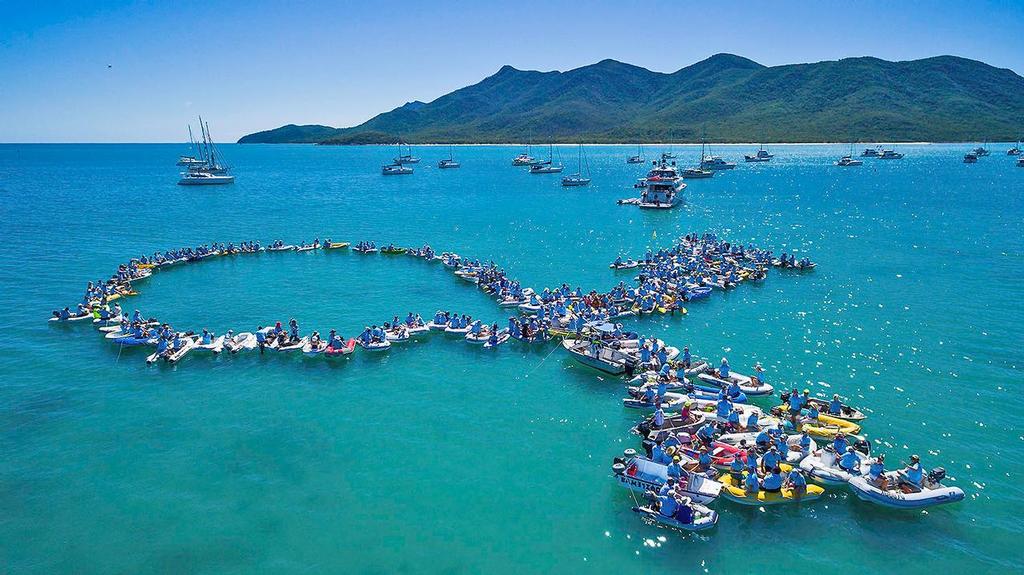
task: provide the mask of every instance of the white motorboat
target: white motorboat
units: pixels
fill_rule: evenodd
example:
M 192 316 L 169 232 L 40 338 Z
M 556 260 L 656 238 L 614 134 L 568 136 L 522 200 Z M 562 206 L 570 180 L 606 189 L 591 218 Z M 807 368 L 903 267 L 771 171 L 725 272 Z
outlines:
M 391 175 L 408 175 L 413 174 L 413 168 L 404 165 L 399 163 L 394 163 L 382 166 L 381 174 L 386 176 Z

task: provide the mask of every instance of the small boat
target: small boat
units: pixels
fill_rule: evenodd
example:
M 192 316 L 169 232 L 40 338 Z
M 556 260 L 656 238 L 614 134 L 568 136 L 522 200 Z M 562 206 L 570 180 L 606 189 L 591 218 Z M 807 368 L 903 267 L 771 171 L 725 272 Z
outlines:
M 609 264 L 609 268 L 619 270 L 624 270 L 633 269 L 639 266 L 639 262 L 631 259 L 623 261 L 619 261 Z
M 381 254 L 392 255 L 398 255 L 405 254 L 408 250 L 407 248 L 403 248 L 399 247 L 389 246 L 390 247 L 382 248 L 380 251 Z
M 643 155 L 643 150 L 642 145 L 638 144 L 637 149 L 637 154 L 629 157 L 626 161 L 627 164 L 641 164 L 645 163 L 645 159 Z
M 346 248 L 350 246 L 350 242 L 331 242 L 323 244 L 324 249 L 341 249 Z
M 188 167 L 201 166 L 205 164 L 205 161 L 196 158 L 192 156 L 186 156 L 182 155 L 184 156 L 180 156 L 176 164 L 177 166 Z
M 657 491 L 668 481 L 667 466 L 638 455 L 634 449 L 626 449 L 621 457 L 617 457 L 613 460 L 612 469 L 616 481 L 625 488 L 638 492 Z M 677 482 L 677 490 L 694 501 L 703 504 L 712 503 L 720 494 L 723 485 L 704 474 L 686 470 Z M 683 467 L 696 463 L 691 458 L 684 456 Z
M 279 246 L 267 247 L 266 251 L 272 252 L 285 251 L 289 251 L 297 249 L 297 246 L 288 244 L 283 244 Z
M 351 338 L 345 342 L 344 346 L 339 348 L 333 347 L 329 347 L 324 350 L 324 355 L 328 357 L 333 357 L 347 355 L 353 353 L 357 344 L 355 339 Z
M 301 350 L 304 355 L 311 356 L 315 356 L 323 353 L 327 348 L 327 342 L 320 340 L 318 344 L 316 345 L 313 344 L 312 340 L 308 340 Z
M 453 154 L 451 146 L 449 148 L 450 153 L 448 159 L 443 159 L 439 161 L 437 165 L 439 169 L 451 169 L 460 168 L 460 163 L 454 160 Z
M 255 334 L 248 332 L 243 332 L 226 339 L 224 346 L 230 353 L 234 354 L 244 350 L 251 350 L 256 348 L 257 344 L 257 340 Z
M 964 155 L 963 158 L 963 163 L 968 164 L 972 164 L 977 163 L 978 157 L 976 153 L 971 152 Z
M 579 144 L 578 169 L 576 173 L 562 177 L 562 187 L 576 187 L 587 186 L 591 181 L 589 170 L 589 165 L 586 160 L 583 150 L 583 145 Z M 586 169 L 586 176 L 584 176 L 584 166 Z
M 367 342 L 359 341 L 359 345 L 368 351 L 385 351 L 391 348 L 391 342 L 386 339 L 382 341 L 373 341 Z
M 729 474 L 725 474 L 720 478 L 723 485 L 722 495 L 728 499 L 737 503 L 757 506 L 790 503 L 797 503 L 803 501 L 812 501 L 821 497 L 825 490 L 818 485 L 808 484 L 804 495 L 798 498 L 791 488 L 783 487 L 779 492 L 767 492 L 762 489 L 756 494 L 748 494 L 744 487 L 743 482 Z M 744 471 L 742 475 L 744 479 L 748 473 Z
M 296 340 L 291 340 L 284 344 L 278 344 L 275 350 L 284 352 L 287 351 L 299 351 L 308 343 L 309 339 L 308 337 L 303 337 Z
M 875 148 L 865 148 L 861 154 L 861 157 L 879 157 L 879 151 Z
M 173 364 L 183 359 L 186 354 L 193 349 L 195 349 L 198 344 L 198 337 L 196 336 L 182 338 L 183 343 L 181 347 L 175 350 L 169 355 L 164 356 L 167 362 Z
M 299 252 L 303 252 L 312 251 L 318 248 L 314 247 L 316 246 L 303 244 L 295 248 L 295 251 Z
M 221 175 L 203 171 L 189 171 L 181 174 L 181 178 L 178 182 L 179 185 L 219 185 L 230 184 L 234 182 L 234 176 L 228 175 Z
M 211 343 L 207 344 L 201 343 L 201 338 L 196 345 L 196 349 L 203 350 L 207 350 L 215 354 L 219 354 L 224 349 L 225 341 L 225 336 L 219 336 L 212 339 Z
M 672 517 L 668 517 L 648 506 L 636 506 L 631 509 L 642 516 L 667 526 L 685 531 L 701 531 L 713 528 L 717 524 L 718 516 L 717 512 L 702 505 L 690 502 L 686 504 L 692 513 L 687 520 L 681 519 L 679 514 Z
M 768 162 L 773 158 L 773 154 L 770 153 L 764 149 L 763 144 L 757 153 L 753 155 L 745 155 L 744 158 L 746 162 Z
M 1017 156 L 1022 155 L 1022 150 L 1020 146 L 1020 141 L 1018 141 L 1016 145 L 1007 150 L 1006 155 L 1013 156 Z
M 849 480 L 850 487 L 860 499 L 886 507 L 902 509 L 919 509 L 961 501 L 965 498 L 964 492 L 959 487 L 945 486 L 940 483 L 945 477 L 945 469 L 937 468 L 928 473 L 921 486 L 912 485 L 899 471 L 884 473 L 887 483 L 885 490 L 865 476 L 854 477 Z
M 800 469 L 807 473 L 808 477 L 819 484 L 827 486 L 840 486 L 845 485 L 854 477 L 866 474 L 871 464 L 868 456 L 858 451 L 854 451 L 858 461 L 857 467 L 853 472 L 839 466 L 839 457 L 832 449 L 822 449 L 815 451 L 802 460 L 799 465 Z
M 973 149 L 972 153 L 978 157 L 984 157 L 990 155 L 990 151 L 983 145 Z
M 525 153 L 517 156 L 513 159 L 512 164 L 514 166 L 528 166 L 533 164 L 536 160 L 532 157 Z
M 590 342 L 585 340 L 566 339 L 562 340 L 562 347 L 567 351 L 581 364 L 615 375 L 620 375 L 625 373 L 627 362 L 633 363 L 633 357 L 621 350 L 601 345 L 596 356 L 592 354 Z
M 66 318 L 61 318 L 59 315 L 60 312 L 54 311 L 52 317 L 48 318 L 48 322 L 71 322 L 87 320 L 87 319 L 91 320 L 96 319 L 92 311 L 86 311 L 79 314 L 74 314 L 70 315 Z
M 895 151 L 891 149 L 884 149 L 878 156 L 878 159 L 895 160 L 902 159 L 905 155 Z
M 817 443 L 811 438 L 809 448 L 807 452 L 802 451 L 800 447 L 801 434 L 791 434 L 786 437 L 786 442 L 789 449 L 786 460 L 783 462 L 791 465 L 797 465 L 810 454 L 817 450 Z M 745 432 L 724 434 L 718 437 L 717 442 L 734 446 L 739 446 L 743 442 L 750 446 L 755 446 L 758 432 L 752 431 L 750 432 Z
M 740 390 L 748 396 L 759 396 L 770 395 L 774 392 L 774 388 L 769 384 L 754 381 L 751 377 L 734 372 L 730 372 L 727 377 L 720 377 L 717 370 L 710 370 L 698 375 L 700 379 L 723 388 L 727 387 L 733 383 L 738 384 Z
M 685 179 L 701 179 L 710 178 L 715 175 L 715 171 L 702 169 L 703 168 L 698 167 L 684 169 L 681 176 Z
M 836 166 L 844 167 L 848 167 L 859 166 L 863 165 L 863 161 L 854 158 L 850 155 L 845 155 L 836 162 L 835 163 Z
M 397 163 L 383 165 L 381 171 L 382 175 L 408 175 L 413 174 L 413 168 Z

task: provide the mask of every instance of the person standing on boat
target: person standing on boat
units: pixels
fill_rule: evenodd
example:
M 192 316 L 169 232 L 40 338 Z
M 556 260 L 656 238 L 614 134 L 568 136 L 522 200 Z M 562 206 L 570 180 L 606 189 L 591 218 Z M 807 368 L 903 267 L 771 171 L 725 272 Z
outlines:
M 859 474 L 859 459 L 852 446 L 846 448 L 846 450 L 839 459 L 838 466 L 843 470 L 853 474 Z
M 726 358 L 723 356 L 719 370 L 719 377 L 722 379 L 728 379 L 730 376 L 730 367 Z
M 660 429 L 664 426 L 665 422 L 665 415 L 663 409 L 659 406 L 656 410 L 653 417 L 653 429 Z
M 690 351 L 688 346 L 686 346 L 683 351 L 682 356 L 681 362 L 685 370 L 691 369 L 691 356 Z
M 849 444 L 844 433 L 842 432 L 838 432 L 832 444 L 832 448 L 837 457 L 846 452 L 847 447 L 849 447 Z

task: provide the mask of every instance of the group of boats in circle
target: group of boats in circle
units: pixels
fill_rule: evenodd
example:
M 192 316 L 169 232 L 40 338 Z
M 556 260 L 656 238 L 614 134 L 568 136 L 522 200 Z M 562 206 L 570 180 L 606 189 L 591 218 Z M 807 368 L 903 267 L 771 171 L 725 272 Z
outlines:
M 615 320 L 631 315 L 688 313 L 683 304 L 748 281 L 763 281 L 769 269 L 808 271 L 816 266 L 811 260 L 720 240 L 713 234 L 688 234 L 671 245 L 635 259 L 616 258 L 610 269 L 637 271 L 632 283 L 620 281 L 605 293 L 562 285 L 537 291 L 521 285 L 496 264 L 445 252 L 438 254 L 429 245 L 413 248 L 362 241 L 351 247 L 355 253 L 413 257 L 442 264 L 456 276 L 492 296 L 499 307 L 513 311 L 506 322 L 483 321 L 464 314 L 440 310 L 427 319 L 411 312 L 365 328 L 357 335 L 346 339 L 338 331 L 301 333 L 297 320 L 264 323 L 252 331 L 215 334 L 209 330 L 182 332 L 158 320 L 122 310 L 120 299 L 136 294 L 135 285 L 162 268 L 209 259 L 267 252 L 326 252 L 350 248 L 349 242 L 320 241 L 286 244 L 278 239 L 265 247 L 257 241 L 210 244 L 141 256 L 121 265 L 109 279 L 89 283 L 78 307 L 53 311 L 51 323 L 90 323 L 116 345 L 152 347 L 146 362 L 179 363 L 190 351 L 218 354 L 255 350 L 329 357 L 346 357 L 360 348 L 368 352 L 384 352 L 394 345 L 441 333 L 491 350 L 514 340 L 530 346 L 560 339 L 560 347 L 579 364 L 620 377 L 626 392 L 622 406 L 648 414 L 631 429 L 641 438 L 641 450 L 627 449 L 612 462 L 612 475 L 619 484 L 646 497 L 634 500 L 636 513 L 658 523 L 689 532 L 713 528 L 719 517 L 713 506 L 719 497 L 743 505 L 795 504 L 819 499 L 827 489 L 848 488 L 860 499 L 891 508 L 920 509 L 964 499 L 963 490 L 944 484 L 945 472 L 940 467 L 925 473 L 917 456 L 899 470 L 886 469 L 884 458 L 860 432 L 866 413 L 834 396 L 830 399 L 792 390 L 781 394 L 781 403 L 763 407 L 777 392 L 759 363 L 750 374 L 737 373 L 725 358 L 716 366 L 664 341 L 627 330 Z

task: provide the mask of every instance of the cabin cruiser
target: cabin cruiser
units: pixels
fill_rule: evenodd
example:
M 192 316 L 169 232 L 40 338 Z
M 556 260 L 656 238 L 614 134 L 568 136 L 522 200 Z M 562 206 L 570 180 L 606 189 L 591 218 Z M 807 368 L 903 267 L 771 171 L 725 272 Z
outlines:
M 732 162 L 728 162 L 724 160 L 719 156 L 708 155 L 703 157 L 699 168 L 706 170 L 723 170 L 734 169 L 737 165 Z
M 861 166 L 863 163 L 863 161 L 855 159 L 850 155 L 844 155 L 839 161 L 835 162 L 835 165 L 843 167 L 854 166 Z
M 1022 155 L 1022 151 L 1020 147 L 1020 142 L 1016 143 L 1018 144 L 1008 150 L 1007 150 L 1006 154 L 1010 156 L 1017 156 Z
M 875 148 L 867 148 L 861 153 L 861 157 L 879 157 L 879 151 Z
M 683 179 L 697 179 L 710 178 L 714 176 L 715 172 L 711 170 L 706 170 L 699 167 L 689 168 L 683 170 L 682 175 Z
M 895 151 L 891 149 L 882 150 L 881 155 L 878 155 L 878 159 L 902 159 L 905 155 Z
M 668 209 L 674 207 L 678 202 L 678 195 L 686 186 L 675 165 L 663 160 L 659 162 L 652 162 L 653 167 L 646 176 L 646 186 L 641 193 L 639 207 L 649 209 Z
M 972 152 L 964 155 L 963 159 L 963 163 L 974 164 L 972 163 L 977 163 L 978 159 L 978 155 L 974 152 Z
M 746 162 L 765 162 L 769 161 L 773 158 L 773 154 L 770 153 L 761 146 L 758 152 L 754 155 L 745 155 L 744 157 Z
M 512 162 L 512 166 L 526 166 L 534 164 L 537 161 L 527 153 L 522 153 L 515 157 Z
M 983 146 L 978 146 L 980 147 L 975 148 L 972 152 L 975 156 L 979 157 L 990 156 L 990 151 Z

